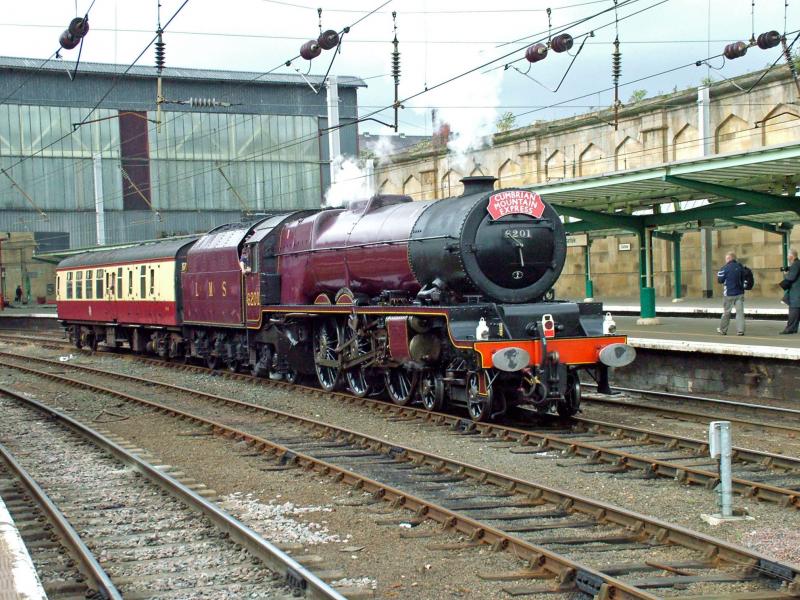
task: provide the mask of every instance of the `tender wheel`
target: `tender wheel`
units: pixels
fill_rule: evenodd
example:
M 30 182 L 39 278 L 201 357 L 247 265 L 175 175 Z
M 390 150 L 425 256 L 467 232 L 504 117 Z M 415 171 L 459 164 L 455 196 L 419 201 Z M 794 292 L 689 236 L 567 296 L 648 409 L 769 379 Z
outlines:
M 234 373 L 238 373 L 240 370 L 240 364 L 238 360 L 232 359 L 227 364 L 227 368 L 229 372 Z
M 285 373 L 284 377 L 285 381 L 291 384 L 294 384 L 298 382 L 300 378 L 299 372 L 293 369 L 291 369 Z
M 419 384 L 420 398 L 424 407 L 430 411 L 438 411 L 442 409 L 444 405 L 444 385 L 441 375 L 432 370 L 428 370 L 423 373 Z
M 384 374 L 385 386 L 389 398 L 396 404 L 403 406 L 407 405 L 413 398 L 417 385 L 418 373 L 415 371 L 411 372 L 401 367 L 394 367 L 386 370 Z
M 467 383 L 467 406 L 470 417 L 477 422 L 488 420 L 492 413 L 493 401 L 493 393 L 489 378 L 489 373 L 485 371 L 477 373 L 471 373 L 468 378 Z M 485 381 L 487 396 L 480 395 L 480 377 L 484 377 Z
M 213 370 L 217 370 L 221 364 L 221 360 L 219 356 L 214 354 L 209 354 L 206 359 L 206 364 L 209 369 Z
M 574 416 L 579 411 L 582 393 L 580 380 L 577 374 L 569 374 L 567 382 L 567 387 L 564 400 L 557 403 L 556 409 L 559 415 L 563 418 L 568 418 Z
M 341 370 L 339 366 L 338 354 L 337 350 L 340 342 L 340 330 L 335 320 L 331 319 L 324 319 L 317 324 L 314 335 L 314 350 L 315 370 L 321 387 L 326 391 L 334 391 L 338 386 L 341 379 Z

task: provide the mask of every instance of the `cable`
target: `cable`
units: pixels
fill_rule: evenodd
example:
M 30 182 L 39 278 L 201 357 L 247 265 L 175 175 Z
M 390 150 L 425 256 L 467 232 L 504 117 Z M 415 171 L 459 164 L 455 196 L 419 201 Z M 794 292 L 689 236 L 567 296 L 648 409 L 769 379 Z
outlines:
M 299 58 L 299 54 L 291 59 L 283 62 L 266 72 L 259 74 L 255 77 L 241 83 L 221 98 L 227 97 L 244 87 L 273 72 Z M 65 134 L 50 144 L 41 148 L 32 154 L 22 158 L 7 168 L 9 170 L 28 159 L 39 154 L 48 148 L 59 143 L 74 133 L 76 127 L 72 132 Z M 391 0 L 387 0 L 374 9 L 363 15 L 349 26 L 346 29 L 353 27 L 361 22 L 391 2 Z M 85 124 L 92 113 L 97 110 L 100 104 L 105 99 L 116 84 L 120 76 L 118 73 L 112 83 L 112 88 L 100 100 L 83 120 L 80 124 Z M 125 75 L 135 64 L 153 43 L 157 38 L 157 34 L 142 52 L 136 59 L 121 75 Z M 184 2 L 172 16 L 162 30 L 168 26 L 186 4 L 189 0 L 185 0 Z M 176 111 L 176 115 L 173 119 L 177 118 L 181 113 Z M 138 134 L 134 139 L 146 134 Z M 226 164 L 230 164 L 229 160 Z M 147 133 L 149 136 L 149 129 Z
M 109 87 L 106 91 L 84 117 L 78 125 L 73 131 L 66 134 L 29 155 L 21 158 L 6 169 L 0 171 L 6 171 L 11 169 L 31 158 L 40 154 L 49 148 L 59 143 L 74 133 L 79 128 L 88 121 L 90 116 L 97 110 L 102 102 L 108 97 L 119 82 L 121 78 L 129 72 L 156 40 L 156 35 L 146 46 L 135 59 L 122 73 L 116 74 Z M 184 0 L 175 12 L 166 23 L 163 29 L 166 29 L 187 4 L 190 0 Z

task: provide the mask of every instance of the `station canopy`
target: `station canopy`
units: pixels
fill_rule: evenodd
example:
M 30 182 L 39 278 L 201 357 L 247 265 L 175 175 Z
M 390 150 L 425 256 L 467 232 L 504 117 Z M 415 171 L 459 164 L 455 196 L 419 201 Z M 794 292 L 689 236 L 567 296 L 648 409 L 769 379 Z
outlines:
M 741 153 L 718 155 L 674 162 L 639 169 L 527 186 L 553 205 L 567 219 L 566 228 L 569 233 L 625 230 L 640 233 L 648 229 L 666 231 L 727 224 L 755 227 L 777 233 L 787 230 L 800 221 L 800 198 L 796 187 L 800 179 L 800 144 L 768 147 Z

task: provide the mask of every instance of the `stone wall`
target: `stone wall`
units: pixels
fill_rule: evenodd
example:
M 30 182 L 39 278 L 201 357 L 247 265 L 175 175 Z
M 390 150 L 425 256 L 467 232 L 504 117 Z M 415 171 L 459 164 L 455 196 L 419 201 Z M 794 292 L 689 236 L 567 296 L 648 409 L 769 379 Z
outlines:
M 609 125 L 610 111 L 590 113 L 567 119 L 541 123 L 495 135 L 491 146 L 475 152 L 459 163 L 440 146 L 422 145 L 391 158 L 392 162 L 375 168 L 375 188 L 384 193 L 405 193 L 416 199 L 435 199 L 461 194 L 460 178 L 467 175 L 496 175 L 499 187 L 534 184 L 650 166 L 672 161 L 702 157 L 704 140 L 699 138 L 697 88 L 686 91 L 655 97 L 621 109 L 618 130 Z M 710 88 L 710 151 L 714 153 L 740 152 L 767 146 L 800 142 L 800 110 L 795 104 L 799 94 L 783 66 L 768 73 L 749 95 L 725 81 Z M 715 268 L 723 263 L 725 253 L 732 248 L 755 272 L 757 283 L 752 295 L 768 297 L 778 294 L 776 283 L 780 278 L 781 241 L 778 235 L 743 227 L 714 230 L 713 237 L 713 256 Z M 638 297 L 638 241 L 633 235 L 593 239 L 591 260 L 596 297 Z M 687 230 L 681 243 L 684 295 L 701 296 L 699 233 Z M 653 240 L 654 285 L 658 296 L 673 295 L 672 244 L 662 240 Z M 584 249 L 571 247 L 558 290 L 560 296 L 581 297 L 584 293 Z M 736 84 L 745 90 L 761 76 L 761 72 L 737 78 Z M 610 199 L 610 207 L 633 210 Z M 619 243 L 630 243 L 630 251 L 619 251 Z M 800 231 L 792 235 L 793 243 L 800 244 Z M 791 190 L 797 182 L 785 182 Z
M 720 396 L 738 399 L 785 400 L 793 397 L 800 383 L 800 366 L 795 361 L 694 353 L 646 350 L 638 349 L 636 361 L 630 366 L 615 370 L 611 375 L 612 386 L 699 395 Z

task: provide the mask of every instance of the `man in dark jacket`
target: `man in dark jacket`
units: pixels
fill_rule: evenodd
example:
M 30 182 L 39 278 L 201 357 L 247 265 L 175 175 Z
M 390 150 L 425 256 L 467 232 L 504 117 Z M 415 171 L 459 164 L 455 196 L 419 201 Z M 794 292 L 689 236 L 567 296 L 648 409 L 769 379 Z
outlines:
M 798 259 L 798 253 L 796 249 L 792 249 L 788 252 L 789 268 L 784 277 L 784 282 L 782 286 L 786 291 L 785 300 L 789 307 L 788 320 L 785 329 L 779 334 L 794 334 L 798 332 L 798 324 L 800 321 L 800 262 Z
M 736 327 L 738 335 L 743 336 L 745 331 L 743 270 L 741 264 L 737 262 L 735 253 L 731 251 L 726 254 L 726 263 L 717 274 L 718 282 L 723 284 L 723 314 L 717 332 L 726 336 L 730 320 L 732 307 L 736 309 Z

